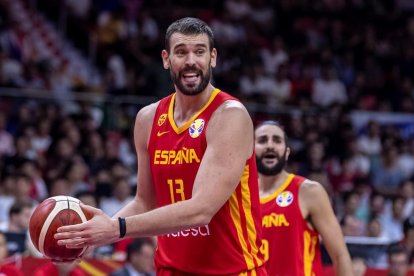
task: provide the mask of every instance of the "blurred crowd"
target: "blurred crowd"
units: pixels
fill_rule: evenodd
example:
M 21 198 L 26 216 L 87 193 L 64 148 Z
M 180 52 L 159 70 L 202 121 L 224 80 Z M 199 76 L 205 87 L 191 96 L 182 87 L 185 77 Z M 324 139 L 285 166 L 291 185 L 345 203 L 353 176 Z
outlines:
M 359 129 L 355 128 L 351 113 L 356 110 L 409 114 L 414 112 L 414 5 L 410 0 L 366 1 L 357 0 L 283 1 L 249 0 L 201 1 L 83 0 L 39 1 L 36 8 L 23 1 L 34 12 L 42 12 L 52 21 L 58 20 L 64 4 L 67 38 L 89 56 L 102 75 L 102 82 L 92 84 L 77 78 L 65 79 L 67 87 L 76 92 L 97 92 L 107 95 L 136 95 L 161 97 L 173 91 L 168 73 L 162 67 L 160 56 L 165 28 L 174 19 L 184 16 L 197 16 L 209 23 L 213 29 L 219 54 L 218 65 L 214 72 L 214 81 L 218 87 L 240 98 L 247 103 L 257 103 L 273 112 L 251 112 L 255 122 L 265 119 L 279 119 L 285 126 L 292 150 L 288 170 L 320 182 L 326 187 L 345 236 L 374 238 L 381 244 L 403 246 L 408 262 L 414 263 L 414 135 L 402 132 L 398 125 L 385 124 L 372 119 Z M 81 198 L 111 215 L 133 198 L 136 182 L 136 158 L 131 134 L 135 112 L 108 115 L 108 107 L 82 102 L 76 103 L 76 108 L 68 109 L 65 102 L 0 97 L 0 231 L 26 233 L 31 208 L 47 197 L 64 194 Z M 6 0 L 0 6 L 0 87 L 55 89 L 48 82 L 56 74 L 64 73 L 36 55 L 25 56 L 21 44 L 9 44 L 11 35 L 18 35 L 19 41 L 24 41 L 24 34 L 19 33 L 18 21 L 12 24 L 7 20 L 8 8 Z M 95 253 L 101 256 L 126 256 L 126 246 L 111 246 Z M 385 249 L 382 256 L 367 261 L 370 267 L 388 267 Z M 277 112 L 291 108 L 300 112 Z

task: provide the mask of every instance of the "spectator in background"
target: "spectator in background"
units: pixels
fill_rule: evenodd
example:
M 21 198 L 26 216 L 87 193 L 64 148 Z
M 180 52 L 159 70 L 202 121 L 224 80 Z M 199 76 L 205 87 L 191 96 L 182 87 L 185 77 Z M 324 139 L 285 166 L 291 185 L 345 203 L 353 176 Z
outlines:
M 402 144 L 400 148 L 401 149 L 401 153 L 399 155 L 398 162 L 401 169 L 405 178 L 407 179 L 412 178 L 414 179 L 414 138 L 411 138 L 405 141 L 402 141 Z M 414 94 L 413 97 L 414 99 Z
M 113 184 L 112 192 L 112 196 L 108 198 L 103 198 L 100 205 L 100 209 L 110 216 L 114 214 L 122 208 L 129 202 L 133 199 L 132 192 L 130 184 L 129 179 L 125 177 L 122 177 L 115 180 Z
M 89 191 L 93 190 L 92 184 L 88 182 L 89 169 L 83 160 L 81 156 L 72 159 L 67 165 L 64 170 L 66 172 L 65 176 L 69 182 L 70 191 L 70 195 L 73 196 L 77 193 L 83 191 Z
M 14 138 L 15 147 L 14 145 L 15 150 L 14 154 L 10 156 L 5 156 L 4 160 L 4 164 L 5 164 L 4 170 L 9 173 L 15 173 L 17 168 L 21 162 L 22 162 L 27 159 L 34 160 L 36 159 L 36 153 L 33 149 L 32 151 L 30 139 L 27 135 L 19 135 Z
M 405 201 L 403 197 L 397 196 L 392 199 L 391 212 L 384 213 L 381 217 L 381 223 L 385 234 L 390 241 L 400 241 L 403 237 L 403 227 L 402 227 L 404 219 L 404 213 L 403 213 Z
M 398 148 L 394 145 L 387 145 L 382 150 L 381 157 L 378 161 L 373 163 L 371 172 L 373 184 L 375 189 L 379 192 L 387 196 L 393 196 L 397 195 L 399 188 L 401 184 L 404 179 L 404 175 L 398 163 Z
M 372 193 L 370 197 L 369 210 L 371 216 L 376 216 L 380 217 L 384 215 L 385 211 L 385 196 L 379 193 L 375 192 L 373 193 Z
M 127 263 L 120 269 L 110 274 L 110 276 L 129 276 L 133 275 L 140 276 L 155 276 L 155 268 L 154 263 L 155 247 L 152 241 L 148 238 L 138 238 L 133 240 L 127 247 Z
M 399 194 L 399 195 L 405 199 L 404 203 L 405 201 L 403 212 L 403 217 L 406 218 L 414 214 L 413 212 L 414 210 L 414 179 L 408 179 L 404 181 L 403 181 L 400 187 Z
M 7 259 L 9 252 L 8 253 L 7 241 L 6 237 L 4 233 L 0 231 L 0 275 L 11 276 L 23 276 L 23 274 L 13 263 L 8 260 Z
M 389 240 L 385 233 L 384 233 L 380 218 L 376 217 L 371 217 L 368 221 L 367 225 L 366 234 L 367 237 L 377 238 L 383 241 L 388 242 Z
M 414 216 L 409 216 L 411 217 L 406 218 L 403 223 L 403 231 L 404 235 L 402 239 L 399 241 L 391 245 L 392 246 L 397 245 L 395 244 L 403 246 L 406 251 L 408 255 L 408 260 L 410 264 L 414 264 Z
M 284 104 L 288 102 L 291 96 L 291 83 L 289 79 L 287 73 L 287 64 L 281 64 L 278 70 L 275 75 L 275 79 L 273 80 L 274 84 L 273 89 L 269 90 L 265 95 L 266 104 L 270 107 L 274 108 L 277 106 Z
M 363 230 L 364 226 L 355 216 L 349 215 L 344 215 L 340 221 L 340 223 L 341 229 L 344 236 L 360 236 L 363 234 Z
M 0 223 L 3 223 L 8 220 L 9 215 L 8 212 L 10 208 L 13 204 L 15 200 L 15 199 L 12 193 L 12 187 L 13 189 L 15 183 L 15 179 L 13 175 L 7 174 L 2 174 L 4 175 L 0 178 L 1 182 L 0 205 Z
M 52 179 L 49 183 L 49 197 L 64 195 L 70 195 L 70 188 L 69 181 L 65 178 L 61 177 L 63 178 L 57 177 L 59 178 Z
M 33 209 L 33 204 L 30 202 L 15 202 L 11 207 L 9 211 L 9 220 L 0 224 L 0 231 L 7 232 L 21 233 L 25 233 L 28 229 L 30 217 Z
M 356 137 L 352 137 L 351 139 L 346 142 L 346 145 L 347 159 L 349 159 L 350 165 L 353 171 L 359 176 L 364 176 L 364 177 L 368 176 L 371 168 L 370 159 L 363 153 L 361 151 L 358 146 L 357 138 Z
M 364 276 L 367 270 L 367 265 L 365 259 L 361 257 L 353 257 L 352 259 L 352 263 L 354 276 Z
M 258 102 L 265 103 L 265 96 L 271 94 L 275 87 L 275 83 L 273 79 L 263 74 L 263 64 L 259 61 L 253 61 L 253 64 L 251 64 L 245 68 L 245 73 L 240 77 L 239 84 L 240 93 L 245 100 L 254 100 Z
M 364 154 L 365 154 L 369 157 L 376 157 L 380 155 L 382 150 L 382 143 L 380 135 L 380 127 L 378 123 L 374 121 L 369 121 L 367 125 L 367 133 L 360 136 L 357 140 L 359 150 Z
M 84 204 L 97 208 L 99 205 L 99 201 L 96 196 L 92 191 L 80 191 L 75 194 L 74 197 L 78 199 Z
M 22 160 L 18 167 L 18 171 L 26 175 L 27 175 L 31 182 L 31 197 L 38 202 L 43 200 L 48 197 L 47 188 L 46 184 L 42 176 L 42 174 L 38 165 L 36 161 L 28 159 L 24 160 Z
M 27 249 L 29 221 L 33 208 L 33 204 L 30 202 L 15 202 L 11 207 L 9 211 L 9 219 L 7 222 L 3 222 L 0 226 L 0 231 L 4 232 L 7 238 L 8 250 L 10 255 L 18 253 L 24 253 Z
M 264 66 L 264 72 L 269 75 L 273 75 L 279 72 L 279 66 L 288 62 L 289 57 L 285 49 L 285 44 L 283 40 L 280 36 L 276 36 L 278 37 L 274 37 L 269 48 L 262 48 L 260 51 L 260 55 L 262 59 Z
M 6 128 L 7 122 L 7 118 L 5 113 L 1 112 L 0 113 L 0 159 L 2 159 L 4 155 L 5 156 L 9 156 L 13 154 L 14 152 L 14 140 L 12 135 L 8 132 Z
M 323 107 L 327 107 L 335 103 L 346 104 L 348 100 L 346 89 L 343 83 L 338 79 L 337 74 L 334 67 L 330 65 L 325 65 L 322 70 L 321 78 L 316 79 L 313 85 L 312 98 L 313 103 L 318 106 Z
M 396 245 L 391 246 L 388 251 L 388 276 L 406 276 L 409 268 L 409 264 L 408 255 L 404 247 L 400 245 L 396 244 Z

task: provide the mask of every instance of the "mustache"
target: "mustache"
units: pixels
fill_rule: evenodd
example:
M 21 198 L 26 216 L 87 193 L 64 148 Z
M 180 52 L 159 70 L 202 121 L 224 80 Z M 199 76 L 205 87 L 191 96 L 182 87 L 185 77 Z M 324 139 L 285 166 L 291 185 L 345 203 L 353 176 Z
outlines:
M 275 150 L 271 149 L 267 149 L 266 151 L 261 154 L 261 158 L 265 157 L 265 156 L 270 154 L 275 156 L 278 159 L 282 158 L 281 157 Z
M 201 70 L 199 69 L 194 65 L 190 66 L 186 66 L 182 71 L 181 69 L 180 74 L 190 73 L 194 72 L 200 74 L 201 74 Z

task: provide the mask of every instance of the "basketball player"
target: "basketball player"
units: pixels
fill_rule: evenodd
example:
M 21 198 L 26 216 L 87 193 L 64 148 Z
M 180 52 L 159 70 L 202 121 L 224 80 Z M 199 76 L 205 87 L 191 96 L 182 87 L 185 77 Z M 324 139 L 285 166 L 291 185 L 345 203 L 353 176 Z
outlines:
M 260 250 L 266 261 L 266 268 L 270 276 L 281 275 L 322 275 L 321 252 L 320 253 L 319 235 L 321 236 L 331 258 L 337 275 L 353 275 L 351 261 L 339 225 L 331 207 L 327 194 L 321 184 L 287 172 L 284 168 L 290 153 L 290 148 L 286 145 L 287 138 L 285 133 L 277 122 L 271 121 L 265 121 L 257 126 L 255 130 L 255 148 L 259 177 L 259 187 L 262 217 L 263 242 Z
M 137 193 L 135 199 L 111 218 L 99 210 L 89 208 L 96 215 L 89 221 L 78 225 L 61 227 L 55 237 L 59 240 L 59 244 L 69 247 L 81 247 L 115 242 L 123 237 L 138 237 L 158 235 L 158 247 L 155 259 L 158 275 L 266 275 L 262 259 L 258 256 L 261 242 L 260 209 L 257 181 L 258 177 L 255 161 L 253 124 L 245 107 L 236 99 L 210 84 L 212 69 L 216 66 L 217 52 L 213 44 L 213 33 L 207 24 L 197 18 L 183 18 L 170 25 L 166 32 L 165 47 L 161 54 L 164 68 L 169 70 L 176 92 L 139 111 L 135 122 L 134 137 L 138 160 Z

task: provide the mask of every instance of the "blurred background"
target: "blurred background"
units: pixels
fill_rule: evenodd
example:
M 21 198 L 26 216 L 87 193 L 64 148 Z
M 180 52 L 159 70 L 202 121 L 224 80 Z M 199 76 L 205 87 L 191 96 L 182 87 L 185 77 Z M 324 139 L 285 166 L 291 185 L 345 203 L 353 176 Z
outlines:
M 390 247 L 402 245 L 410 266 L 414 257 L 414 0 L 228 0 L 182 1 L 106 0 L 0 0 L 0 231 L 6 234 L 8 254 L 0 263 L 20 263 L 28 256 L 39 257 L 26 237 L 30 209 L 47 197 L 63 194 L 74 196 L 103 209 L 110 216 L 133 197 L 136 187 L 136 159 L 132 133 L 136 113 L 144 106 L 174 91 L 168 72 L 163 69 L 160 54 L 164 46 L 164 36 L 167 26 L 177 18 L 188 16 L 200 17 L 213 28 L 219 63 L 214 71 L 214 85 L 241 99 L 256 123 L 266 119 L 280 120 L 285 126 L 292 152 L 287 170 L 321 182 L 328 191 L 352 256 L 361 259 L 374 272 L 386 271 L 390 265 L 388 258 Z M 115 267 L 93 264 L 97 260 L 128 261 L 128 242 L 98 248 L 93 256 L 92 266 L 103 271 L 104 275 Z M 329 267 L 330 261 L 325 253 L 324 264 Z M 84 271 L 92 264 L 82 262 Z

